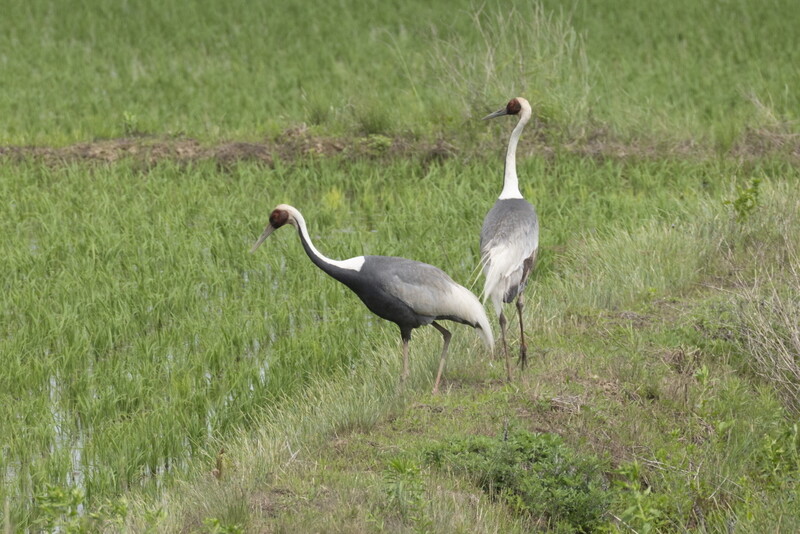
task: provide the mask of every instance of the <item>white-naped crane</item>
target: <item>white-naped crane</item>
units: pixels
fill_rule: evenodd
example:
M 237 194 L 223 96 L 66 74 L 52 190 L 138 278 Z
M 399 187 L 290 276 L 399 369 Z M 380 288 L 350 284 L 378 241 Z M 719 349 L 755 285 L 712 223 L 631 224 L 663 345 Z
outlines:
M 472 292 L 452 280 L 445 272 L 431 265 L 403 258 L 371 255 L 356 257 L 341 261 L 329 259 L 318 251 L 311 241 L 304 218 L 296 208 L 282 203 L 274 208 L 269 217 L 269 223 L 252 248 L 253 253 L 273 231 L 287 224 L 294 226 L 298 231 L 303 248 L 313 263 L 330 276 L 350 288 L 374 314 L 399 325 L 403 347 L 403 371 L 400 379 L 405 380 L 409 373 L 408 346 L 413 328 L 430 324 L 442 334 L 444 341 L 433 393 L 437 393 L 446 359 L 451 333 L 436 321 L 449 320 L 474 327 L 489 349 L 493 348 L 493 338 L 488 318 L 480 301 Z
M 507 324 L 502 305 L 516 299 L 520 328 L 520 365 L 524 369 L 527 359 L 527 348 L 525 343 L 523 318 L 524 302 L 524 289 L 537 257 L 538 247 L 539 225 L 537 213 L 533 205 L 524 199 L 519 189 L 516 167 L 516 150 L 520 136 L 532 113 L 530 104 L 526 99 L 519 97 L 513 99 L 503 108 L 486 116 L 484 120 L 506 115 L 519 115 L 519 120 L 510 137 L 506 155 L 503 188 L 496 202 L 484 219 L 480 236 L 480 250 L 485 280 L 483 298 L 491 300 L 499 321 L 508 379 L 511 380 L 511 368 L 506 338 Z

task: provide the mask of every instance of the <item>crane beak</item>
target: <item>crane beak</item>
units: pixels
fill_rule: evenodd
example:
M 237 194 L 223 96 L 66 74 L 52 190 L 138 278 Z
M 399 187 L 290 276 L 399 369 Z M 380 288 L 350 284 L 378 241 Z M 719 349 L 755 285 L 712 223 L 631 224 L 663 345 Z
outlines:
M 264 242 L 275 229 L 270 223 L 252 247 L 250 251 L 251 253 L 255 252 L 258 247 Z
M 494 118 L 508 114 L 507 109 L 506 107 L 503 108 L 484 117 L 483 118 L 482 120 L 486 120 L 489 119 Z

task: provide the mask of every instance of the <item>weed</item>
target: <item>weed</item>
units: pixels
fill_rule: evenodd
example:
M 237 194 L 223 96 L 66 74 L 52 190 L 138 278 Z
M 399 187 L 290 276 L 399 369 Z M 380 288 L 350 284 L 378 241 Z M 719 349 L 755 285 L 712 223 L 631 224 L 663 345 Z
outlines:
M 47 484 L 41 493 L 36 496 L 36 506 L 39 517 L 36 521 L 37 526 L 52 532 L 57 528 L 75 532 L 79 527 L 80 523 L 79 510 L 83 507 L 84 499 L 84 492 L 78 488 L 68 488 Z
M 85 494 L 81 489 L 73 487 L 64 487 L 47 483 L 40 493 L 35 496 L 35 518 L 34 525 L 49 532 L 62 531 L 70 533 L 89 532 L 104 527 L 118 527 L 122 525 L 128 513 L 128 503 L 126 499 L 107 500 L 87 513 Z
M 798 429 L 798 422 L 785 426 L 777 436 L 765 435 L 762 450 L 760 451 L 758 463 L 760 476 L 767 480 L 771 486 L 779 488 L 784 487 L 788 481 L 800 482 L 800 433 Z
M 748 187 L 737 186 L 737 197 L 732 200 L 725 200 L 723 203 L 732 207 L 736 218 L 737 222 L 742 223 L 746 222 L 759 203 L 759 187 L 762 180 L 758 178 L 753 178 L 747 186 Z
M 139 129 L 139 120 L 136 114 L 124 110 L 122 118 L 122 131 L 125 136 L 133 136 L 138 135 L 141 133 Z
M 478 436 L 456 439 L 429 448 L 426 452 L 426 460 L 436 467 L 470 477 L 485 491 L 507 503 L 511 508 L 552 526 L 561 525 L 580 531 L 590 531 L 601 525 L 609 502 L 609 496 L 603 470 L 606 465 L 595 457 L 581 455 L 567 446 L 558 435 L 550 434 L 536 434 L 519 428 L 508 433 L 507 439 Z
M 665 497 L 653 495 L 651 486 L 642 490 L 641 479 L 641 465 L 636 461 L 621 465 L 617 470 L 617 474 L 621 475 L 621 479 L 615 483 L 622 490 L 614 495 L 623 500 L 623 511 L 621 515 L 621 520 L 635 531 L 643 534 L 658 531 L 666 522 L 667 517 L 661 507 Z
M 387 506 L 398 513 L 402 520 L 413 524 L 415 529 L 420 532 L 426 532 L 430 530 L 431 522 L 426 513 L 426 500 L 424 496 L 424 487 L 420 477 L 420 469 L 413 461 L 405 457 L 397 457 L 389 461 L 384 471 L 384 478 L 385 490 L 388 500 Z
M 364 140 L 364 144 L 368 151 L 370 153 L 377 156 L 386 152 L 392 146 L 392 139 L 383 135 L 377 134 L 371 134 Z
M 240 525 L 224 524 L 217 518 L 207 518 L 203 520 L 206 534 L 241 534 L 245 531 Z

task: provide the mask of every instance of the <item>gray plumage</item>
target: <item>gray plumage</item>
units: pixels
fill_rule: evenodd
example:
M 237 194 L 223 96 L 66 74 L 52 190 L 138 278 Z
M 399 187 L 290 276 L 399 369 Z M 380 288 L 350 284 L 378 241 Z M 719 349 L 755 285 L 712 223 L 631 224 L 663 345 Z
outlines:
M 519 190 L 516 168 L 516 148 L 523 129 L 531 116 L 530 104 L 523 97 L 510 100 L 506 107 L 485 117 L 486 119 L 506 115 L 520 115 L 520 120 L 511 134 L 505 160 L 503 189 L 497 201 L 484 219 L 480 237 L 481 258 L 485 280 L 483 296 L 491 300 L 501 327 L 501 335 L 508 379 L 512 378 L 506 338 L 507 321 L 503 312 L 503 305 L 516 299 L 520 328 L 520 364 L 524 368 L 527 357 L 527 348 L 525 343 L 523 315 L 524 305 L 524 290 L 529 276 L 535 264 L 538 252 L 539 222 L 535 207 L 524 199 Z
M 480 302 L 470 291 L 455 282 L 446 273 L 431 265 L 399 257 L 377 256 L 361 256 L 344 260 L 333 260 L 322 255 L 311 242 L 304 218 L 296 208 L 284 204 L 276 207 L 270 215 L 270 222 L 252 248 L 254 252 L 274 230 L 288 224 L 296 227 L 303 247 L 312 262 L 329 275 L 349 287 L 374 314 L 399 325 L 403 345 L 403 380 L 408 376 L 408 344 L 413 329 L 430 324 L 442 334 L 444 341 L 439 368 L 433 391 L 437 392 L 445 362 L 451 333 L 435 321 L 450 320 L 474 327 L 488 347 L 493 347 L 493 339 L 488 319 Z
M 480 255 L 487 262 L 484 267 L 487 272 L 493 269 L 493 263 L 498 264 L 498 269 L 506 268 L 504 272 L 497 274 L 501 285 L 502 303 L 509 303 L 523 290 L 536 258 L 538 247 L 538 218 L 535 208 L 524 199 L 504 199 L 497 201 L 484 219 L 480 237 Z M 494 288 L 487 288 L 485 293 L 490 296 L 496 293 Z M 500 255 L 504 253 L 511 256 L 503 262 Z M 496 312 L 499 313 L 498 307 L 495 303 Z M 508 282 L 504 284 L 501 277 Z
M 378 316 L 396 323 L 402 331 L 407 330 L 409 337 L 411 329 L 430 324 L 437 319 L 450 320 L 474 327 L 480 327 L 479 322 L 473 322 L 457 315 L 450 305 L 443 305 L 442 297 L 457 291 L 461 287 L 444 272 L 434 266 L 416 261 L 398 257 L 376 256 L 365 256 L 365 262 L 356 277 L 344 272 L 341 281 L 353 290 L 370 310 Z

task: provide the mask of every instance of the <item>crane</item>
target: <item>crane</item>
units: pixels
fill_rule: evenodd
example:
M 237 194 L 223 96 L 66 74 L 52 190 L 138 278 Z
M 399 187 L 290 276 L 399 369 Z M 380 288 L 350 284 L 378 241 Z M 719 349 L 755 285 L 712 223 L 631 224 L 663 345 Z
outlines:
M 503 312 L 503 303 L 510 303 L 516 298 L 521 337 L 519 362 L 523 370 L 527 361 L 527 348 L 525 342 L 523 321 L 524 299 L 524 289 L 537 257 L 539 226 L 537 213 L 533 205 L 524 199 L 519 189 L 516 167 L 516 148 L 522 132 L 532 113 L 530 104 L 526 99 L 520 97 L 510 100 L 505 107 L 486 116 L 484 120 L 506 115 L 519 115 L 519 120 L 510 137 L 506 155 L 503 188 L 494 205 L 485 217 L 480 234 L 480 250 L 485 280 L 483 295 L 484 301 L 489 297 L 500 322 L 502 343 L 508 379 L 511 380 L 511 368 L 506 338 L 507 321 Z
M 320 253 L 311 242 L 305 221 L 300 211 L 290 205 L 280 204 L 271 211 L 268 225 L 251 249 L 251 254 L 268 238 L 273 231 L 287 224 L 297 229 L 304 250 L 314 264 L 327 274 L 350 288 L 362 301 L 370 311 L 382 318 L 397 324 L 400 330 L 403 347 L 403 369 L 400 380 L 405 380 L 409 376 L 408 347 L 412 330 L 418 327 L 430 324 L 442 334 L 444 342 L 433 392 L 437 394 L 452 334 L 436 321 L 448 320 L 473 326 L 488 348 L 493 348 L 493 337 L 488 319 L 482 304 L 472 292 L 452 280 L 445 272 L 431 265 L 403 258 L 371 255 L 356 257 L 344 260 L 333 260 Z

